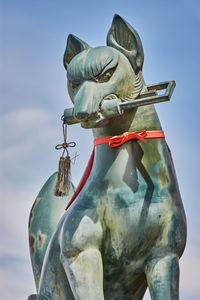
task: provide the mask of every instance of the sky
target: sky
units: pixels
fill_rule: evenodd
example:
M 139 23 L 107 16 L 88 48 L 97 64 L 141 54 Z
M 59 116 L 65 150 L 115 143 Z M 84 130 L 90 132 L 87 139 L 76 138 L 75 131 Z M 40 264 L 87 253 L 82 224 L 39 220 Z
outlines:
M 0 227 L 1 236 L 0 251 L 0 291 L 1 299 L 12 300 L 21 300 L 35 292 L 28 247 L 28 233 L 27 226 L 30 209 L 38 193 L 45 182 L 57 169 L 60 154 L 54 150 L 55 145 L 62 141 L 61 117 L 65 108 L 72 107 L 67 91 L 65 70 L 62 61 L 68 34 L 73 33 L 93 47 L 105 45 L 106 38 L 114 13 L 119 14 L 131 24 L 139 33 L 144 47 L 145 59 L 143 70 L 144 77 L 147 84 L 171 80 L 176 80 L 176 87 L 170 102 L 155 104 L 168 143 L 171 149 L 187 219 L 188 229 L 187 245 L 180 263 L 180 300 L 193 300 L 200 299 L 199 273 L 200 265 L 200 220 L 199 215 L 200 207 L 198 186 L 199 182 L 199 139 L 198 134 L 200 105 L 199 100 L 199 74 L 200 42 L 199 38 L 200 18 L 200 0 L 160 0 L 122 1 L 112 0 L 108 1 L 26 0 L 0 0 L 0 6 L 0 147 L 0 186 L 1 190 Z M 76 150 L 71 151 L 72 157 L 77 152 L 78 156 L 72 168 L 72 181 L 77 186 L 92 150 L 92 134 L 90 130 L 82 129 L 79 124 L 68 128 L 69 139 L 77 142 Z M 147 292 L 145 299 L 150 299 Z

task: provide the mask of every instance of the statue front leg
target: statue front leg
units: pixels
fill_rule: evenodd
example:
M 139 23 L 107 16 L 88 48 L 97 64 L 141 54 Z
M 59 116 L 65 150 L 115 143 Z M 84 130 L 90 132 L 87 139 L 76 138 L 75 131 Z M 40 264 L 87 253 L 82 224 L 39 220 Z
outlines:
M 94 248 L 89 248 L 79 253 L 77 257 L 72 259 L 69 259 L 62 257 L 62 262 L 66 271 L 75 299 L 83 300 L 87 299 L 104 300 L 103 289 L 103 270 L 101 254 L 99 250 Z
M 89 216 L 83 215 L 79 218 L 77 213 L 77 220 L 79 219 L 78 223 L 75 230 L 73 230 L 73 234 L 69 234 L 70 230 L 71 230 L 70 225 L 74 223 L 70 216 L 64 226 L 62 231 L 61 242 L 61 251 L 60 260 L 62 264 L 67 276 L 75 299 L 83 300 L 87 299 L 104 300 L 103 289 L 103 269 L 102 258 L 100 250 L 99 251 L 102 241 L 103 233 L 102 226 L 100 221 L 94 222 Z
M 158 259 L 154 259 L 147 265 L 146 270 L 146 276 L 149 288 L 151 299 L 156 300 L 179 300 L 179 260 L 177 255 L 173 254 L 168 254 L 167 256 Z

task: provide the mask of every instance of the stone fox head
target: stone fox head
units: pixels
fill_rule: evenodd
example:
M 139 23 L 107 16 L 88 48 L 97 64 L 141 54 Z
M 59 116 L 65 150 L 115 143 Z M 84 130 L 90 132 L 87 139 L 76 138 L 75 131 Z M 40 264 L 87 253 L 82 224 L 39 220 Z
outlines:
M 74 104 L 74 115 L 76 119 L 80 121 L 82 126 L 88 128 L 94 126 L 94 122 L 98 119 L 100 109 L 102 104 L 105 99 L 117 99 L 121 101 L 132 100 L 136 98 L 141 91 L 144 84 L 142 73 L 142 69 L 144 57 L 142 44 L 139 36 L 135 30 L 123 19 L 119 15 L 115 15 L 110 29 L 107 36 L 107 46 L 92 48 L 86 43 L 71 34 L 68 36 L 66 49 L 64 55 L 64 65 L 67 71 L 68 87 L 69 94 L 71 99 Z

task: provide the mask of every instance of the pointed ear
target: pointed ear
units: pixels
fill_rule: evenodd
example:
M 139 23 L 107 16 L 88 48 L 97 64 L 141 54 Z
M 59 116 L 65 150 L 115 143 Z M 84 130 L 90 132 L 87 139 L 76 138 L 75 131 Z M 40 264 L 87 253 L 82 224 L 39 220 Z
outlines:
M 136 74 L 142 69 L 144 58 L 144 56 L 142 44 L 139 36 L 135 30 L 122 18 L 118 15 L 114 15 L 113 21 L 110 29 L 107 36 L 107 45 L 115 48 L 124 54 L 129 60 Z
M 68 37 L 67 42 L 66 49 L 65 51 L 63 60 L 64 66 L 67 70 L 68 65 L 72 59 L 74 57 L 79 53 L 87 49 L 91 48 L 88 44 L 84 42 L 75 36 L 71 34 Z

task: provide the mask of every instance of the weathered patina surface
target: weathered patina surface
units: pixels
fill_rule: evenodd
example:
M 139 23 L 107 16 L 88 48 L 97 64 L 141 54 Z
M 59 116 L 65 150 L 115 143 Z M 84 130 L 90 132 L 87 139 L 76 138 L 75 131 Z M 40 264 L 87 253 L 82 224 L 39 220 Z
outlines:
M 74 203 L 70 206 L 61 219 L 53 235 L 46 252 L 41 275 L 38 294 L 29 299 L 64 299 L 117 300 L 142 299 L 148 285 L 152 299 L 178 299 L 179 271 L 179 259 L 184 250 L 186 237 L 186 221 L 174 168 L 167 144 L 164 138 L 149 139 L 144 142 L 137 140 L 131 140 L 119 147 L 112 148 L 107 144 L 98 145 L 95 149 L 94 163 L 89 178 Z M 64 58 L 64 63 L 67 73 L 69 94 L 74 104 L 74 116 L 84 128 L 93 128 L 94 137 L 113 136 L 128 132 L 144 130 L 162 130 L 157 114 L 153 105 L 142 106 L 134 109 L 127 110 L 121 115 L 110 118 L 104 123 L 99 124 L 100 113 L 103 107 L 109 107 L 107 101 L 126 101 L 126 99 L 137 99 L 140 93 L 146 91 L 146 85 L 142 76 L 143 50 L 139 36 L 133 28 L 116 14 L 107 37 L 107 46 L 92 48 L 84 42 L 72 35 L 69 35 Z M 110 115 L 106 110 L 105 115 Z
M 65 208 L 71 197 L 74 191 L 74 187 L 71 183 L 69 194 L 67 196 L 59 197 L 54 196 L 54 194 L 57 178 L 57 171 L 49 178 L 42 188 L 37 197 L 32 207 L 29 218 L 29 244 L 31 260 L 34 276 L 37 291 L 38 290 L 41 271 L 47 247 L 49 243 L 51 237 L 57 225 L 64 213 Z

